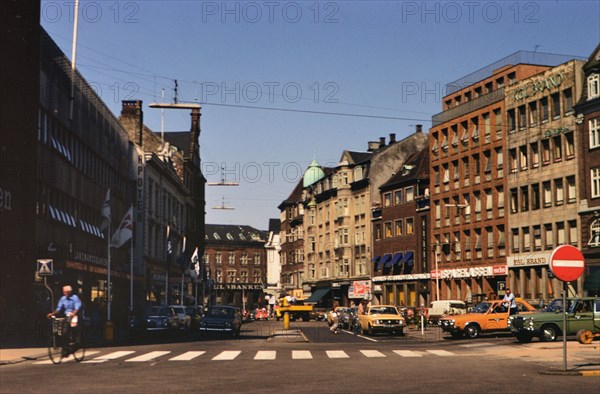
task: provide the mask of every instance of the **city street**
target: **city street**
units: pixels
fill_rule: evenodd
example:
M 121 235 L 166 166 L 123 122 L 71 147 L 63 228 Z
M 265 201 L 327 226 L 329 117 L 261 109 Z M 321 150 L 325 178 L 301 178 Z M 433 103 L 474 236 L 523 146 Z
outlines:
M 293 322 L 291 329 L 302 329 L 303 336 L 268 336 L 267 332 L 281 328 L 283 323 L 268 321 L 245 324 L 240 339 L 215 336 L 184 342 L 131 344 L 124 346 L 89 349 L 83 363 L 68 362 L 53 366 L 46 358 L 0 368 L 2 378 L 1 393 L 47 391 L 60 386 L 69 391 L 103 392 L 182 391 L 223 392 L 304 392 L 320 390 L 331 392 L 355 391 L 362 387 L 381 392 L 458 390 L 465 392 L 488 390 L 495 391 L 509 384 L 508 391 L 534 392 L 595 391 L 600 383 L 600 376 L 567 376 L 556 373 L 561 370 L 560 343 L 534 343 L 524 346 L 507 336 L 488 336 L 476 341 L 443 339 L 435 329 L 428 329 L 428 340 L 419 339 L 420 332 L 412 329 L 403 337 L 378 336 L 373 338 L 359 336 L 343 331 L 337 335 L 330 333 L 325 322 Z M 570 341 L 570 367 L 600 363 L 600 344 L 583 345 Z

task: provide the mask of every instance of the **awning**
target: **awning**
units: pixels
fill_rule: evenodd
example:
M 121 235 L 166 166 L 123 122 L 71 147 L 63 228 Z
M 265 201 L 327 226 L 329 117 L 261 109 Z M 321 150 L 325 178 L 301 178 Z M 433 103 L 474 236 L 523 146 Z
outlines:
M 403 259 L 407 266 L 412 267 L 414 264 L 414 252 L 410 251 L 404 253 Z
M 397 265 L 401 262 L 403 255 L 403 253 L 396 253 L 392 259 L 389 264 L 392 265 Z
M 304 301 L 304 303 L 318 303 L 323 297 L 329 293 L 330 289 L 326 288 L 327 289 L 317 289 L 309 298 Z
M 382 257 L 381 263 L 383 263 L 386 268 L 390 266 L 391 266 L 392 255 L 391 254 L 387 254 Z
M 374 271 L 376 272 L 380 270 L 381 268 L 381 264 L 380 262 L 381 256 L 377 256 L 372 259 L 372 263 L 374 263 Z

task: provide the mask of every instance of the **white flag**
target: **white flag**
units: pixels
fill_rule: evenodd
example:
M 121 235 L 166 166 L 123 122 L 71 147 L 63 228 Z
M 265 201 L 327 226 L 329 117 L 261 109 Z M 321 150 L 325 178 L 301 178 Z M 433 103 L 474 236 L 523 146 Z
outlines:
M 194 252 L 191 258 L 191 263 L 189 267 L 189 273 L 191 277 L 195 280 L 197 280 L 199 276 L 200 272 L 200 270 L 198 258 L 198 247 L 196 247 Z
M 123 218 L 119 226 L 115 232 L 111 240 L 111 246 L 118 248 L 122 246 L 126 242 L 132 238 L 133 220 L 132 208 L 131 206 Z
M 110 223 L 111 219 L 110 198 L 110 189 L 108 189 L 106 195 L 101 211 L 101 223 L 100 227 L 101 231 L 107 229 Z

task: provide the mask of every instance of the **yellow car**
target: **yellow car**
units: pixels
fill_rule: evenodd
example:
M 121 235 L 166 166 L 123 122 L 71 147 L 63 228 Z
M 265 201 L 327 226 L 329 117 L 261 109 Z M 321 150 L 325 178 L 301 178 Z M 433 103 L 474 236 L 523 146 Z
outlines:
M 403 330 L 406 325 L 406 321 L 400 313 L 396 306 L 390 305 L 374 305 L 367 307 L 365 313 L 358 316 L 358 322 L 360 330 L 363 334 L 373 335 L 382 332 L 399 335 L 403 335 Z

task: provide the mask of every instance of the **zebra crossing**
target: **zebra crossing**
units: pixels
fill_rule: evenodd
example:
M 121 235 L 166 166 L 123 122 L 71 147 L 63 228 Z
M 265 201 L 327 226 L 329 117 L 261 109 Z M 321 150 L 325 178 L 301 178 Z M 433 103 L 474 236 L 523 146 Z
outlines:
M 431 356 L 438 357 L 450 357 L 458 355 L 450 351 L 437 349 L 425 350 L 388 350 L 384 351 L 369 349 L 355 351 L 333 350 L 316 351 L 312 350 L 297 350 L 285 351 L 269 350 L 247 351 L 249 356 L 239 357 L 244 353 L 240 350 L 225 350 L 214 353 L 203 351 L 188 351 L 181 353 L 175 353 L 169 350 L 153 351 L 142 353 L 132 350 L 121 350 L 103 354 L 99 351 L 87 351 L 85 359 L 81 364 L 97 364 L 111 362 L 140 363 L 157 361 L 180 362 L 188 362 L 198 360 L 203 360 L 219 362 L 237 360 L 248 357 L 254 361 L 270 361 L 288 358 L 295 360 L 312 360 L 317 358 L 340 359 L 347 359 L 363 357 L 370 358 L 390 358 L 394 357 L 411 358 Z M 44 360 L 33 363 L 39 365 L 51 365 L 51 360 Z M 62 362 L 76 362 L 71 357 Z

